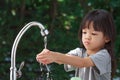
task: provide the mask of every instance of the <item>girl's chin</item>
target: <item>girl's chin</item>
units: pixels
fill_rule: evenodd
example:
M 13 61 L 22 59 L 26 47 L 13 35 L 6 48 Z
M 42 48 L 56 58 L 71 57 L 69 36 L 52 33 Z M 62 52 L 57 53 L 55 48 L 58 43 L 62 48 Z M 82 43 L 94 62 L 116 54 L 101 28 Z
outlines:
M 91 49 L 91 47 L 87 46 L 84 47 L 87 49 Z
M 85 47 L 86 50 L 95 50 L 90 47 Z

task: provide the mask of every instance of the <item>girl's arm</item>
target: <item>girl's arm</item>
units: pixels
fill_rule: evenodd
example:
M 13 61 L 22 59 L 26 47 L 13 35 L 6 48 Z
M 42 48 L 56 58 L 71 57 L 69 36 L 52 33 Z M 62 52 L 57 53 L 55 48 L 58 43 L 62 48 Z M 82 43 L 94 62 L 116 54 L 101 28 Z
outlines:
M 46 49 L 44 50 L 39 54 L 38 54 L 36 58 L 38 62 L 43 62 L 41 63 L 48 64 L 54 62 L 61 64 L 67 64 L 77 67 L 86 67 L 95 66 L 95 65 L 91 59 L 90 57 L 81 58 L 78 56 L 76 56 L 64 54 L 57 52 L 50 51 Z
M 52 54 L 56 57 L 55 60 L 55 61 L 62 62 L 60 63 L 72 65 L 76 67 L 86 67 L 95 66 L 93 62 L 90 57 L 80 58 L 82 57 L 77 56 L 69 55 L 56 52 Z

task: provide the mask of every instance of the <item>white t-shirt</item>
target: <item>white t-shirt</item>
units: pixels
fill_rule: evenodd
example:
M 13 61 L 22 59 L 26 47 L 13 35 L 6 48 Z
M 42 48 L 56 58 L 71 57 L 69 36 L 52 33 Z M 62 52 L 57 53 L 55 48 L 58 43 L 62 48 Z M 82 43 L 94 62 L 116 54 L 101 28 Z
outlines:
M 87 67 L 79 68 L 74 67 L 71 65 L 64 64 L 64 67 L 66 71 L 70 71 L 75 70 L 75 75 L 76 77 L 80 77 L 81 79 L 82 80 L 111 80 L 111 58 L 107 50 L 105 49 L 103 49 L 99 51 L 95 54 L 89 56 L 92 60 L 94 62 L 95 66 L 91 67 Z M 69 52 L 67 53 L 70 55 L 78 56 L 82 58 L 87 57 L 87 54 L 84 49 L 80 48 L 75 48 L 77 49 L 72 50 Z

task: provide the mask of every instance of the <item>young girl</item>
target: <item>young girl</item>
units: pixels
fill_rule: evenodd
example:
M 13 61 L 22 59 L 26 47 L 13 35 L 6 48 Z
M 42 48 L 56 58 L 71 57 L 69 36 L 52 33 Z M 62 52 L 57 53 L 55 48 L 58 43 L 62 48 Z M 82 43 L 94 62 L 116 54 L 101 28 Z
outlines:
M 82 80 L 111 80 L 112 78 L 112 74 L 110 74 L 114 72 L 114 54 L 113 50 L 115 37 L 115 28 L 114 24 L 113 19 L 110 13 L 104 10 L 98 9 L 99 10 L 94 10 L 88 13 L 84 18 L 81 24 L 80 29 L 78 35 L 79 33 L 79 37 L 82 47 L 83 48 L 77 48 L 73 50 L 72 50 L 66 54 L 61 53 L 57 52 L 54 52 L 47 49 L 45 49 L 40 53 L 36 56 L 37 61 L 42 63 L 45 64 L 49 64 L 53 62 L 59 63 L 60 64 L 64 64 L 64 67 L 66 71 L 76 70 L 75 71 L 75 76 Z

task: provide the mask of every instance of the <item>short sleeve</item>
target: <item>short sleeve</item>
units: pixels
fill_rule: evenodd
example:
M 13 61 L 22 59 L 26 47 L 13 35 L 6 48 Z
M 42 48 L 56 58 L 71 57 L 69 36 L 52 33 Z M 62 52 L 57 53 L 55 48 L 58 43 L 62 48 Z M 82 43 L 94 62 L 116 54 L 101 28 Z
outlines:
M 82 48 L 77 48 L 73 50 L 72 50 L 67 53 L 68 55 L 79 56 L 81 57 L 82 55 Z M 64 65 L 65 72 L 66 70 L 67 72 L 70 71 L 75 70 L 75 67 L 71 65 L 65 64 Z
M 107 50 L 106 49 L 102 49 L 104 50 L 101 50 L 95 54 L 91 55 L 90 57 L 94 63 L 95 65 L 98 69 L 100 73 L 100 75 L 105 74 L 103 73 L 111 72 L 111 58 Z
M 77 48 L 75 49 L 74 49 L 68 52 L 67 54 L 76 56 L 80 56 L 81 58 L 83 49 L 81 48 Z

